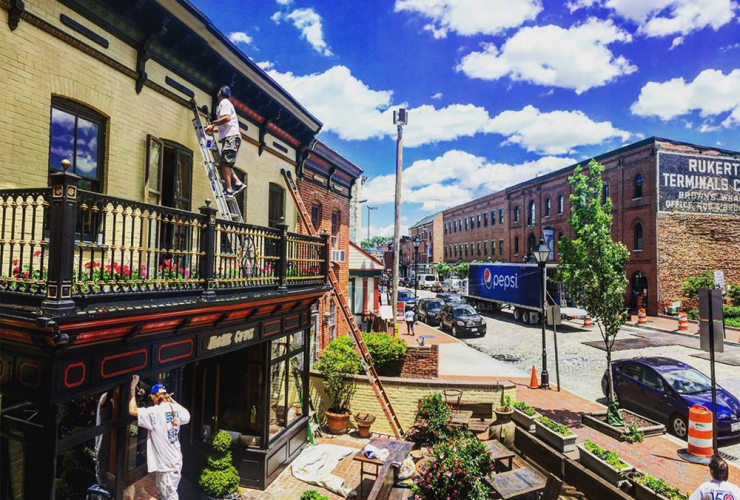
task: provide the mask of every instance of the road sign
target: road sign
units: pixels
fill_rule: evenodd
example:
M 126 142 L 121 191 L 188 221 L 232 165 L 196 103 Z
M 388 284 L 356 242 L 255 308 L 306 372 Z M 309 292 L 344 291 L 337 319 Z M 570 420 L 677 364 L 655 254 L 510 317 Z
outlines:
M 557 325 L 561 325 L 561 315 L 560 306 L 556 305 L 548 305 L 547 310 L 547 324 L 550 326 Z
M 706 352 L 710 352 L 710 329 L 714 337 L 714 348 L 715 352 L 724 352 L 724 343 L 723 304 L 721 290 L 716 289 L 712 290 L 699 290 L 699 315 L 700 337 L 700 348 Z M 712 328 L 710 328 L 710 316 L 712 319 Z
M 399 301 L 397 303 L 397 316 L 402 319 L 405 313 L 405 302 Z
M 724 289 L 725 284 L 724 281 L 724 272 L 722 271 L 714 271 L 714 286 L 715 288 Z

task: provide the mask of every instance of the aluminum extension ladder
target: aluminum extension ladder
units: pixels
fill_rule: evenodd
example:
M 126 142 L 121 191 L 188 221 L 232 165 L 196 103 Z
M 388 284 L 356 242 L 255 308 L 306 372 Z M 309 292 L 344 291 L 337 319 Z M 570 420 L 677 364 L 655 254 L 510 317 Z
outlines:
M 359 356 L 364 370 L 370 382 L 372 388 L 396 438 L 403 439 L 403 432 L 397 416 L 373 365 L 370 354 L 359 330 L 355 323 L 353 315 L 346 301 L 340 292 L 340 287 L 333 270 L 327 269 L 330 282 L 344 317 L 350 329 L 354 347 Z M 290 172 L 283 169 L 281 171 L 294 201 L 298 209 L 302 222 L 306 227 L 310 235 L 317 236 L 316 231 L 311 222 L 309 214 Z
M 216 207 L 224 219 L 237 222 L 244 222 L 239 205 L 234 197 L 227 197 L 224 193 L 219 168 L 220 152 L 216 141 L 213 135 L 205 132 L 203 123 L 201 119 L 201 113 L 194 99 L 190 100 L 194 116 L 192 122 L 198 141 L 200 149 L 204 162 L 204 166 L 208 180 L 216 202 Z M 209 121 L 206 114 L 204 113 L 205 120 L 207 125 Z

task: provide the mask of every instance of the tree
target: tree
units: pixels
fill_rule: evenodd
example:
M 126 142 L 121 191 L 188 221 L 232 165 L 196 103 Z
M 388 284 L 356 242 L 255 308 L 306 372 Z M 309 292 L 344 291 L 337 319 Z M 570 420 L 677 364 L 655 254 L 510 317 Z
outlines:
M 440 280 L 444 280 L 451 274 L 452 270 L 451 266 L 445 262 L 439 262 L 436 266 L 436 272 L 439 276 Z
M 463 262 L 459 264 L 454 268 L 455 272 L 459 278 L 464 279 L 468 278 L 469 274 L 469 263 L 467 262 Z
M 393 239 L 392 237 L 378 236 L 374 236 L 372 237 L 361 241 L 360 246 L 364 249 L 369 249 L 381 247 L 386 247 L 392 243 Z
M 561 255 L 558 267 L 557 280 L 565 285 L 572 295 L 579 298 L 582 304 L 597 324 L 605 344 L 606 350 L 608 381 L 608 401 L 607 422 L 612 425 L 624 425 L 615 395 L 611 365 L 613 344 L 620 329 L 628 319 L 628 313 L 624 306 L 624 298 L 627 288 L 626 265 L 630 253 L 623 243 L 613 241 L 611 236 L 612 204 L 608 198 L 602 203 L 602 181 L 603 165 L 593 160 L 589 164 L 585 175 L 579 165 L 568 179 L 574 193 L 570 196 L 571 215 L 568 221 L 574 234 L 574 239 L 564 237 L 560 246 Z

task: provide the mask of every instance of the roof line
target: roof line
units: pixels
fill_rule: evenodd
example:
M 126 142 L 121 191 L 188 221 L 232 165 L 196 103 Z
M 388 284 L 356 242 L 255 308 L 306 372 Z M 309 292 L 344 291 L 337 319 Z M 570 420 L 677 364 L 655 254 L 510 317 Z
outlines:
M 375 263 L 381 266 L 384 266 L 383 262 L 368 253 L 358 245 L 350 240 L 350 245 L 354 247 L 366 256 L 370 258 L 371 260 L 375 261 Z

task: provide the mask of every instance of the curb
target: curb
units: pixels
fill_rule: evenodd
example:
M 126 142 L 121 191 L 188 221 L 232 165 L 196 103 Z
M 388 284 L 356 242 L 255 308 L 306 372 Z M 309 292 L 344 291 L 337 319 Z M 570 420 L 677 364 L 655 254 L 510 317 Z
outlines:
M 624 325 L 640 330 L 650 330 L 658 332 L 663 333 L 681 336 L 689 338 L 698 338 L 698 334 L 688 334 L 677 331 L 661 329 L 656 327 L 646 326 L 639 326 L 635 324 L 631 323 L 627 323 Z M 740 347 L 740 342 L 737 342 L 725 339 L 723 343 L 738 347 Z

